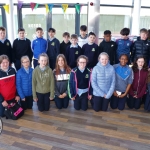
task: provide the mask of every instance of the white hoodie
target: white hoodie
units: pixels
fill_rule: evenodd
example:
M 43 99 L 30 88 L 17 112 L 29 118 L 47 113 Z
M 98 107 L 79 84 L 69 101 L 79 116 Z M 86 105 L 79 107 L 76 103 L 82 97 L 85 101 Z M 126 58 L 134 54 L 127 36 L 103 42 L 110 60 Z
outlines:
M 83 45 L 87 43 L 88 43 L 88 35 L 86 34 L 87 35 L 83 38 L 82 36 L 81 38 L 81 34 L 78 38 L 78 45 L 82 48 Z

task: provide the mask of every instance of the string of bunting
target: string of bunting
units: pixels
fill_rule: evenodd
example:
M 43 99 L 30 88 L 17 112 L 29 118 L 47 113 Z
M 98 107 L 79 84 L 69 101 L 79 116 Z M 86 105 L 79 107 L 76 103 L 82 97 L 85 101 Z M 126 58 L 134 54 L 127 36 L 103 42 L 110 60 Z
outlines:
M 52 7 L 53 9 L 54 4 L 45 4 L 46 12 L 47 13 L 52 12 Z M 31 1 L 30 6 L 33 12 L 34 9 L 37 9 L 39 4 L 37 3 L 32 2 Z M 82 11 L 81 10 L 82 6 L 79 4 L 75 4 L 75 8 L 78 14 Z M 66 13 L 68 6 L 68 4 L 62 4 L 61 7 L 63 11 L 63 13 Z M 23 4 L 23 1 L 22 0 L 18 0 L 18 8 L 21 9 Z M 8 14 L 9 14 L 9 5 L 3 5 L 3 7 Z

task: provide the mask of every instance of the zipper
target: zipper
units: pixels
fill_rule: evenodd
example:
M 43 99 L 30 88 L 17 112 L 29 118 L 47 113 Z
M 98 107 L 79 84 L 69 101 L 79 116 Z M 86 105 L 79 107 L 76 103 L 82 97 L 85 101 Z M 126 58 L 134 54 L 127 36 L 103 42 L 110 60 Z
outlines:
M 137 93 L 138 95 L 138 91 L 140 79 L 140 69 L 139 71 L 139 76 L 137 89 Z

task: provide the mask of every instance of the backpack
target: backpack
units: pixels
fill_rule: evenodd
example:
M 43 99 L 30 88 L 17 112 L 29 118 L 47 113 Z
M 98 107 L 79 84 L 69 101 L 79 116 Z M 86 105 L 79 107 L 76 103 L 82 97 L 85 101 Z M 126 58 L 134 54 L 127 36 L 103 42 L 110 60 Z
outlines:
M 17 103 L 12 103 L 8 105 L 5 109 L 4 113 L 6 117 L 6 119 L 10 119 L 15 120 L 19 119 L 20 117 L 24 115 L 24 111 L 22 107 Z

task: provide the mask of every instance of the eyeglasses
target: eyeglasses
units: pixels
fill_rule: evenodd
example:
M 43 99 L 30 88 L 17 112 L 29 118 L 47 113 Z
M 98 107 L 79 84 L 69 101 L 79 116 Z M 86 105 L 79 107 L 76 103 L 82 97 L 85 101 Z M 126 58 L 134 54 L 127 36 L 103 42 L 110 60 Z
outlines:
M 29 61 L 25 61 L 27 62 L 21 62 L 24 63 L 29 63 Z

